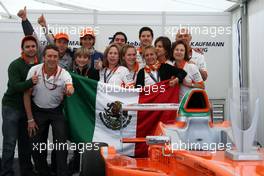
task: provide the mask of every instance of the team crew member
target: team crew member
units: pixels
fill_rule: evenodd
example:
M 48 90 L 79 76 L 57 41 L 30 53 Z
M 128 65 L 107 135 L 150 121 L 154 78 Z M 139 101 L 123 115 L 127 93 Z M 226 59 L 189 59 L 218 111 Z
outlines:
M 39 26 L 40 25 L 43 29 L 47 42 L 51 44 L 55 44 L 58 47 L 59 51 L 59 61 L 58 65 L 63 68 L 69 71 L 72 70 L 73 59 L 73 52 L 69 47 L 68 49 L 69 37 L 66 33 L 58 33 L 53 36 L 51 31 L 48 30 L 47 23 L 45 18 L 42 14 L 38 19 Z M 34 35 L 37 39 L 37 41 L 39 41 L 35 32 L 30 22 L 27 18 L 27 13 L 26 6 L 25 8 L 21 10 L 18 12 L 18 16 L 21 17 L 23 30 L 25 35 Z M 54 174 L 56 171 L 55 156 L 54 152 L 52 152 L 51 157 L 51 169 Z M 42 57 L 42 53 L 45 45 L 39 45 L 42 47 L 39 47 L 38 54 L 40 58 Z
M 188 62 L 190 59 L 188 55 L 188 48 L 185 42 L 180 40 L 181 41 L 174 42 L 172 45 L 173 54 L 173 58 L 175 59 L 176 66 L 183 69 L 187 72 L 187 76 L 186 76 L 182 85 L 181 84 L 180 93 L 180 99 L 184 96 L 186 92 L 192 88 L 200 88 L 204 89 L 204 83 L 198 68 L 197 65 L 196 65 L 192 63 L 188 63 Z
M 153 37 L 154 37 L 153 30 L 149 27 L 143 27 L 139 30 L 139 34 L 140 46 L 137 50 L 137 62 L 139 63 L 139 67 L 142 68 L 144 67 L 146 63 L 143 57 L 142 58 L 143 51 L 145 47 L 150 46 L 152 45 Z
M 69 41 L 69 35 L 63 32 L 58 33 L 53 36 L 51 32 L 49 32 L 46 21 L 44 15 L 41 15 L 38 19 L 38 23 L 40 24 L 43 29 L 45 33 L 46 38 L 49 44 L 53 44 L 57 46 L 59 50 L 59 66 L 67 70 L 72 70 L 73 62 L 73 51 L 68 47 Z
M 87 48 L 81 47 L 76 50 L 74 56 L 75 60 L 73 70 L 73 72 L 85 77 L 86 77 L 99 81 L 99 71 L 94 69 L 95 68 L 91 67 L 91 60 L 89 50 Z
M 188 54 L 190 58 L 190 62 L 192 62 L 197 65 L 201 75 L 204 81 L 207 79 L 208 75 L 206 64 L 204 57 L 204 55 L 196 50 L 191 48 L 191 45 L 190 47 L 192 37 L 187 28 L 181 28 L 176 35 L 176 41 L 181 40 L 183 40 L 187 45 L 189 49 L 187 50 L 189 51 Z
M 18 141 L 18 153 L 20 169 L 21 176 L 31 176 L 33 175 L 32 171 L 33 167 L 31 161 L 31 147 L 29 139 L 27 133 L 26 129 L 27 125 L 27 120 L 26 115 L 23 104 L 23 92 L 31 87 L 36 84 L 38 80 L 37 76 L 33 75 L 27 79 L 26 79 L 29 69 L 34 65 L 38 63 L 37 52 L 37 47 L 38 47 L 36 39 L 32 36 L 25 36 L 22 41 L 21 44 L 22 53 L 20 57 L 12 62 L 9 66 L 8 71 L 8 87 L 6 92 L 3 97 L 2 102 L 2 131 L 3 136 L 2 157 L 1 163 L 2 165 L 1 172 L 1 176 L 14 175 L 13 164 L 14 154 L 16 145 L 16 141 Z
M 136 59 L 136 52 L 137 52 L 135 47 L 131 45 L 125 44 L 127 45 L 124 45 L 121 51 L 122 63 L 122 65 L 126 67 L 129 71 L 131 76 L 134 83 L 136 82 L 137 75 L 139 70 L 139 65 Z
M 91 55 L 91 67 L 96 67 L 96 66 L 100 60 L 101 62 L 103 58 L 103 54 L 95 49 L 94 47 L 96 39 L 96 37 L 93 29 L 88 27 L 81 31 L 80 36 L 80 45 L 85 48 L 89 49 L 89 51 Z
M 113 43 L 119 45 L 120 47 L 124 46 L 127 42 L 127 37 L 125 33 L 121 32 L 116 32 L 113 36 L 113 37 L 110 43 L 111 45 Z
M 152 46 L 148 46 L 144 49 L 143 54 L 143 56 L 146 61 L 146 66 L 139 71 L 136 82 L 136 87 L 142 87 L 155 84 L 162 81 L 166 80 L 171 79 L 170 82 L 169 81 L 170 86 L 174 86 L 179 83 L 183 83 L 182 82 L 186 74 L 185 70 L 179 69 L 168 64 L 161 63 L 157 60 L 157 56 L 155 48 Z
M 126 67 L 122 66 L 121 67 L 121 62 L 120 55 L 119 46 L 115 44 L 111 44 L 111 45 L 107 47 L 104 53 L 104 59 L 103 61 L 104 67 L 101 71 L 100 69 L 100 81 L 106 83 L 119 86 L 126 87 L 131 86 L 133 85 L 133 81 L 131 76 L 130 75 L 129 71 Z
M 172 59 L 171 48 L 171 42 L 169 38 L 167 37 L 162 36 L 160 37 L 159 37 L 155 40 L 154 45 L 156 49 L 157 53 L 158 61 L 161 63 L 166 63 L 172 65 L 174 65 L 174 59 Z
M 74 60 L 73 72 L 85 77 L 95 80 L 99 81 L 99 71 L 94 69 L 95 68 L 91 67 L 91 60 L 89 51 L 87 48 L 81 47 L 76 50 L 74 56 L 75 59 Z M 69 172 L 72 174 L 79 172 L 80 164 L 80 154 L 78 150 L 76 150 L 75 149 L 74 154 L 69 163 Z
M 38 23 L 42 26 L 45 33 L 45 36 L 49 44 L 55 44 L 59 49 L 59 66 L 67 70 L 72 70 L 72 60 L 73 52 L 68 48 L 69 38 L 68 34 L 64 33 L 57 33 L 54 37 L 52 34 L 48 29 L 46 21 L 43 15 L 41 15 L 38 19 Z M 18 16 L 22 19 L 22 27 L 25 35 L 34 35 L 37 39 L 39 41 L 30 21 L 27 18 L 27 13 L 26 6 L 25 8 L 21 10 L 18 12 Z M 39 55 L 40 57 L 43 51 L 44 47 L 45 46 L 40 45 L 42 47 L 39 47 Z
M 32 139 L 33 146 L 47 144 L 48 130 L 51 124 L 53 135 L 53 142 L 56 147 L 67 142 L 68 130 L 66 127 L 66 122 L 62 110 L 62 106 L 63 98 L 64 94 L 72 95 L 74 91 L 72 84 L 72 80 L 70 74 L 64 69 L 58 66 L 59 52 L 58 48 L 53 45 L 47 45 L 44 50 L 43 54 L 44 64 L 40 64 L 35 66 L 30 69 L 27 78 L 29 78 L 35 75 L 38 77 L 38 82 L 32 89 L 28 89 L 24 94 L 24 103 L 27 115 L 28 123 L 28 131 L 29 135 Z M 38 150 L 41 148 L 33 148 L 32 154 L 35 164 L 36 168 L 40 176 L 46 176 L 50 175 L 45 152 Z M 68 174 L 67 167 L 67 147 L 54 148 L 56 152 L 57 176 L 65 176 Z

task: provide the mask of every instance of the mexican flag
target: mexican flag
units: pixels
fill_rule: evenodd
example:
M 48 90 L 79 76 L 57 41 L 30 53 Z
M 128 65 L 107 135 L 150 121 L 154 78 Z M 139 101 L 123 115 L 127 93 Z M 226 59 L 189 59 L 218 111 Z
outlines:
M 137 103 L 178 103 L 179 86 L 169 87 L 167 81 L 140 89 L 127 89 L 99 82 L 74 74 L 72 74 L 74 89 L 75 87 L 75 92 L 71 97 L 67 97 L 65 101 L 65 114 L 68 120 L 72 142 L 104 142 L 116 147 L 116 149 L 128 155 L 142 157 L 146 155 L 147 147 L 145 143 L 137 144 L 121 144 L 119 140 L 123 137 L 128 137 L 132 138 L 137 137 L 144 137 L 148 135 L 153 135 L 155 128 L 159 121 L 168 122 L 174 120 L 176 117 L 176 111 L 131 111 L 119 113 L 118 108 L 123 104 L 127 105 Z

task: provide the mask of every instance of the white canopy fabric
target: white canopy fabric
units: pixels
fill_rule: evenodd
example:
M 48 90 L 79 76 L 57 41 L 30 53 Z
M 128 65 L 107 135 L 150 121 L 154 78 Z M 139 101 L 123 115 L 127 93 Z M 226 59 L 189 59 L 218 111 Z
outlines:
M 25 6 L 27 6 L 27 9 L 34 10 L 70 10 L 68 9 L 76 10 L 93 9 L 101 11 L 144 11 L 142 12 L 151 11 L 178 12 L 222 12 L 233 6 L 236 3 L 225 0 L 69 0 L 8 0 L 0 0 L 0 1 L 12 15 L 15 15 L 19 10 Z M 0 7 L 0 12 L 6 13 L 3 7 Z
M 86 7 L 103 11 L 163 11 L 184 12 L 220 12 L 224 11 L 233 5 L 235 3 L 224 0 L 87 0 L 83 1 L 79 0 L 70 0 L 72 1 L 66 3 L 68 3 L 74 5 L 79 5 L 83 7 Z M 59 2 L 66 2 L 63 0 L 56 0 Z

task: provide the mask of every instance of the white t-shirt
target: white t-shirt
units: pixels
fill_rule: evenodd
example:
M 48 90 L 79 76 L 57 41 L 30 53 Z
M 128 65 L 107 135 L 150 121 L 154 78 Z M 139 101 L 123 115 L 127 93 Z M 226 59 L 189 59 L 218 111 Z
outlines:
M 192 55 L 190 61 L 191 61 L 196 64 L 199 69 L 200 71 L 200 69 L 204 71 L 207 71 L 206 63 L 204 57 L 205 56 L 201 54 L 192 49 Z
M 137 76 L 138 72 L 130 71 L 129 70 L 129 74 L 134 84 L 135 83 L 136 83 Z
M 151 73 L 146 73 L 148 72 L 144 71 L 145 73 L 144 72 L 145 76 L 145 86 L 156 84 L 158 82 L 160 82 L 160 76 L 158 75 L 158 71 L 151 71 Z
M 186 62 L 183 68 L 184 72 L 185 70 L 187 74 L 185 78 L 184 77 L 184 82 L 191 83 L 198 83 L 203 82 L 203 80 L 198 68 L 197 65 L 190 63 L 188 63 Z M 185 93 L 191 89 L 193 88 L 188 87 L 183 84 L 181 84 L 180 89 L 180 101 L 182 98 L 185 94 Z
M 132 84 L 133 84 L 133 75 L 129 73 L 129 71 L 126 67 L 122 66 L 117 66 L 119 67 L 115 70 L 111 70 L 107 68 L 101 69 L 99 75 L 100 73 L 100 82 L 109 83 L 107 84 L 122 86 L 126 86 Z
M 33 90 L 32 94 L 34 103 L 38 106 L 38 107 L 47 109 L 48 108 L 54 108 L 58 107 L 61 103 L 63 99 L 65 87 L 68 84 L 72 84 L 72 79 L 69 73 L 64 69 L 58 66 L 56 74 L 53 75 L 48 78 L 47 79 L 47 75 L 42 69 L 44 65 L 43 63 L 32 67 L 29 71 L 27 77 L 27 79 L 31 78 L 34 74 L 38 76 L 38 82 L 34 87 L 33 85 Z
M 139 70 L 144 67 L 145 67 L 146 63 L 139 51 L 138 49 L 137 52 L 137 61 L 139 65 Z

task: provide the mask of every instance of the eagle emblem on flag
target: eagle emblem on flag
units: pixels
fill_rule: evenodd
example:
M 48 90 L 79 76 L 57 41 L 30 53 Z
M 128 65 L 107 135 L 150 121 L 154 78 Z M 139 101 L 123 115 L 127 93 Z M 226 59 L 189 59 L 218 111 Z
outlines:
M 100 118 L 103 124 L 108 128 L 114 130 L 119 130 L 122 128 L 126 128 L 131 121 L 132 115 L 129 115 L 127 111 L 122 111 L 122 105 L 123 103 L 119 101 L 113 101 L 115 102 L 107 103 L 107 108 L 104 108 L 104 112 L 100 112 L 99 115 Z

